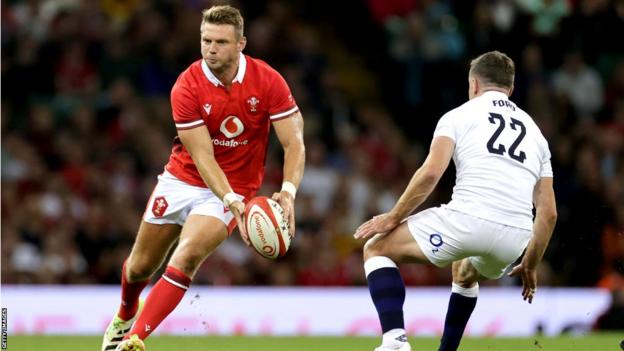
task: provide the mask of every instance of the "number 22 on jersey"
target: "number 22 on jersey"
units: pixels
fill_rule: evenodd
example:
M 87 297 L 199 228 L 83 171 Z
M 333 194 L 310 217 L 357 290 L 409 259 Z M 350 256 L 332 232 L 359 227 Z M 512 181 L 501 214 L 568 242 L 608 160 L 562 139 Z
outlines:
M 506 126 L 506 122 L 501 114 L 490 112 L 488 117 L 489 122 L 498 126 L 490 138 L 487 143 L 487 148 L 490 153 L 501 155 L 505 155 L 507 149 L 506 146 L 500 143 L 496 145 L 496 141 L 505 128 Z M 526 158 L 526 155 L 524 151 L 519 151 L 517 154 L 517 148 L 524 138 L 526 134 L 526 126 L 520 121 L 511 117 L 511 121 L 509 124 L 512 130 L 519 131 L 518 135 L 509 148 L 509 157 L 518 162 L 523 163 Z

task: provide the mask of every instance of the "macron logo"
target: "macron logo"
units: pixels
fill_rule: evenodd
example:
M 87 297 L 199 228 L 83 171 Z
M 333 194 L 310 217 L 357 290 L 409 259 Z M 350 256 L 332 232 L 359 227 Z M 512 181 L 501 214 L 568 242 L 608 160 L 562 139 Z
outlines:
M 210 115 L 212 105 L 210 104 L 204 104 L 203 107 L 205 111 L 208 114 L 206 115 Z
M 151 330 L 151 326 L 149 324 L 145 324 L 145 332 L 149 332 Z

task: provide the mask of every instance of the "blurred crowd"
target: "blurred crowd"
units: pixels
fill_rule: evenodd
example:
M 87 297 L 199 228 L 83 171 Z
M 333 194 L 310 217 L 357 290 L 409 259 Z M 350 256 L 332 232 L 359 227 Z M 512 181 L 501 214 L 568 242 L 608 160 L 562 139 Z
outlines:
M 615 288 L 624 286 L 624 46 L 620 37 L 624 31 L 624 0 L 491 0 L 485 1 L 405 0 L 371 0 L 359 2 L 268 0 L 230 3 L 242 9 L 248 43 L 245 53 L 263 59 L 281 72 L 289 84 L 305 118 L 306 172 L 296 200 L 297 234 L 290 252 L 279 262 L 261 258 L 234 235 L 204 263 L 195 280 L 196 284 L 338 286 L 365 284 L 361 253 L 362 243 L 351 238 L 355 228 L 371 216 L 390 209 L 426 155 L 438 117 L 467 100 L 467 70 L 470 59 L 495 48 L 510 55 L 516 62 L 516 86 L 512 99 L 536 120 L 550 144 L 560 219 L 541 269 L 540 284 L 557 286 L 599 286 Z M 57 0 L 2 1 L 2 128 L 1 173 L 2 284 L 118 284 L 122 262 L 128 255 L 148 197 L 168 158 L 174 132 L 168 94 L 179 73 L 200 57 L 199 42 L 200 11 L 216 2 L 196 0 L 174 1 Z M 449 285 L 451 271 L 409 264 L 401 269 L 407 285 Z M 273 137 L 261 194 L 269 195 L 280 187 L 282 157 L 279 145 Z M 423 208 L 449 201 L 455 170 L 451 167 Z M 515 280 L 505 279 L 491 284 L 517 284 Z

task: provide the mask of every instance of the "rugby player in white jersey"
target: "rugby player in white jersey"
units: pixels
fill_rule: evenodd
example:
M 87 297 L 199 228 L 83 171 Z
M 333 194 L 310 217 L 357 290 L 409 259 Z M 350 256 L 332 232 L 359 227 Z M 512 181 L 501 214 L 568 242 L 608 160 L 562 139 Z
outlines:
M 376 216 L 359 227 L 353 237 L 368 240 L 364 247 L 364 266 L 372 299 L 379 315 L 383 333 L 382 345 L 375 350 L 411 350 L 404 331 L 403 307 L 405 288 L 396 264 L 405 262 L 430 263 L 442 267 L 452 263 L 452 290 L 439 351 L 456 350 L 477 300 L 479 281 L 500 278 L 511 264 L 526 250 L 522 260 L 509 274 L 520 276 L 523 282 L 522 297 L 531 304 L 537 289 L 537 267 L 550 240 L 557 216 L 548 143 L 531 117 L 509 100 L 513 87 L 515 70 L 513 61 L 503 53 L 493 51 L 482 55 L 471 62 L 469 73 L 469 101 L 445 114 L 438 122 L 427 159 L 415 173 L 401 197 L 390 212 Z M 447 168 L 452 157 L 456 167 L 456 181 L 451 202 L 410 215 L 430 194 Z M 533 219 L 533 205 L 537 213 Z

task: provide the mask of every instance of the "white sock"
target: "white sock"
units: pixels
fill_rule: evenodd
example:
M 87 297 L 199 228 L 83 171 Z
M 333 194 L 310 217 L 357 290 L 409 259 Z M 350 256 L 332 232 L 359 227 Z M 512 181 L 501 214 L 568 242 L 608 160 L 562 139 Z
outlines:
M 400 347 L 403 343 L 407 342 L 407 338 L 401 338 L 401 336 L 406 336 L 405 329 L 400 328 L 396 328 L 388 331 L 383 334 L 382 341 L 382 345 L 388 347 Z
M 466 297 L 477 298 L 479 294 L 479 285 L 477 282 L 474 287 L 470 288 L 464 288 L 459 285 L 455 283 L 452 283 L 452 292 L 457 293 L 461 295 Z
M 378 269 L 385 268 L 398 268 L 395 262 L 393 262 L 390 258 L 383 256 L 375 256 L 368 259 L 364 264 L 365 275 L 368 276 L 372 272 Z

